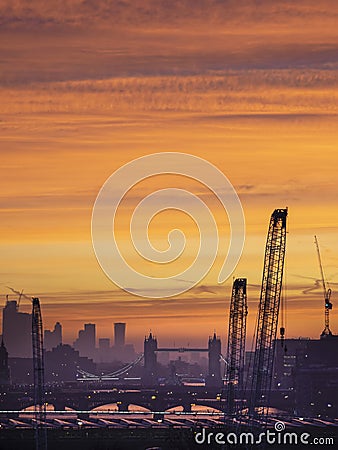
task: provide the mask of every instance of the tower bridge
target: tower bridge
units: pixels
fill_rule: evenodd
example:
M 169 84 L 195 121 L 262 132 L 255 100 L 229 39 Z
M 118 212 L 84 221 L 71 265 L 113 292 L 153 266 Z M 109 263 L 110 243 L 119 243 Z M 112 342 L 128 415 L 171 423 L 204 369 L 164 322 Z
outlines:
M 180 353 L 191 352 L 203 352 L 208 353 L 208 374 L 206 378 L 206 386 L 211 387 L 221 387 L 222 383 L 221 370 L 221 342 L 215 333 L 209 339 L 207 348 L 174 347 L 167 347 L 159 348 L 157 340 L 151 333 L 144 339 L 144 374 L 143 383 L 147 386 L 155 386 L 158 384 L 157 369 L 157 354 L 160 352 L 176 352 Z

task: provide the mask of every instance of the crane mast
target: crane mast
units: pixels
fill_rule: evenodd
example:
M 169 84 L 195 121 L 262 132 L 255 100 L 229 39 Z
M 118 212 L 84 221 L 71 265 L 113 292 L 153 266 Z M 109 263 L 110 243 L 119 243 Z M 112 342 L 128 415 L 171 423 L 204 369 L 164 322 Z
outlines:
M 331 289 L 326 287 L 326 285 L 324 273 L 322 264 L 321 259 L 320 251 L 317 237 L 315 236 L 314 236 L 317 252 L 319 263 L 321 275 L 322 284 L 323 288 L 324 299 L 325 311 L 325 324 L 323 332 L 321 334 L 321 338 L 324 338 L 328 336 L 332 336 L 332 333 L 329 326 L 329 312 L 332 308 L 332 304 L 330 301 L 331 293 Z
M 47 450 L 47 442 L 46 429 L 44 428 L 44 424 L 46 417 L 46 410 L 44 394 L 44 360 L 43 337 L 43 332 L 42 319 L 39 298 L 32 298 L 32 337 L 33 357 L 34 379 L 34 401 L 35 423 L 35 436 L 36 450 Z
M 227 384 L 227 412 L 230 416 L 236 413 L 235 396 L 235 392 L 241 391 L 243 388 L 243 376 L 245 352 L 246 327 L 247 309 L 247 296 L 246 292 L 247 280 L 244 278 L 239 278 L 234 280 L 232 290 L 230 309 L 227 353 L 227 370 L 226 374 Z
M 264 265 L 258 314 L 257 325 L 255 337 L 254 360 L 252 374 L 251 394 L 249 401 L 249 416 L 255 416 L 258 412 L 258 408 L 261 407 L 263 415 L 267 415 L 268 411 L 275 345 L 281 294 L 283 274 L 286 243 L 286 236 L 287 208 L 283 209 L 276 209 L 271 216 L 267 238 L 265 252 Z

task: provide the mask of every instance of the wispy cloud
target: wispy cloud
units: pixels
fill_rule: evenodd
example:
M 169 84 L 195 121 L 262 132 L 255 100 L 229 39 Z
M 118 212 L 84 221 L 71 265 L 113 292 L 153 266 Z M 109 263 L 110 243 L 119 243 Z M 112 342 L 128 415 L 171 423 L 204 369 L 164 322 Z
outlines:
M 266 72 L 255 70 L 249 72 L 233 71 L 224 71 L 218 75 L 210 74 L 191 76 L 156 76 L 117 78 L 99 80 L 52 82 L 44 83 L 42 89 L 38 83 L 17 89 L 2 90 L 5 111 L 9 113 L 19 112 L 50 113 L 95 113 L 99 106 L 101 114 L 118 111 L 122 119 L 115 118 L 100 124 L 100 126 L 124 126 L 122 116 L 127 112 L 135 114 L 156 111 L 171 114 L 175 120 L 174 112 L 181 113 L 176 120 L 182 120 L 182 114 L 201 120 L 225 121 L 230 119 L 243 120 L 252 118 L 276 120 L 310 120 L 320 115 L 338 114 L 337 103 L 338 82 L 335 71 L 319 71 L 273 70 Z M 59 127 L 61 132 L 72 131 L 71 123 Z M 1 127 L 9 127 L 7 120 Z M 81 104 L 77 101 L 81 94 Z M 129 128 L 134 123 L 128 123 Z
M 84 2 L 80 0 L 71 0 L 62 5 L 56 0 L 51 0 L 47 3 L 42 0 L 32 0 L 27 8 L 26 2 L 22 0 L 7 1 L 3 0 L 0 8 L 3 24 L 19 24 L 23 22 L 27 25 L 39 23 L 39 24 L 52 27 L 58 24 L 83 25 L 111 24 L 113 18 L 115 27 L 119 25 L 144 26 L 150 23 L 154 26 L 159 25 L 177 24 L 184 25 L 189 20 L 190 24 L 202 23 L 207 20 L 214 24 L 234 24 L 239 25 L 244 21 L 251 21 L 259 26 L 266 22 L 278 25 L 292 25 L 300 20 L 309 20 L 309 27 L 312 19 L 334 19 L 337 13 L 336 2 L 328 0 L 319 3 L 311 0 L 301 0 L 295 3 L 290 1 L 276 4 L 267 0 L 256 2 L 252 1 L 240 2 L 233 0 L 222 2 L 215 0 L 201 0 L 197 2 L 193 0 L 173 0 L 169 3 L 164 0 L 126 0 L 122 1 L 106 0 L 88 0 Z

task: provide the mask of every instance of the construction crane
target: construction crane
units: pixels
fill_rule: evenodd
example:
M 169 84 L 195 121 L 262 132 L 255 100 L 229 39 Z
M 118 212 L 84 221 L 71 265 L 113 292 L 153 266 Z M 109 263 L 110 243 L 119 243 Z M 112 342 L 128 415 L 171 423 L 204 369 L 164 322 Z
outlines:
M 19 297 L 17 303 L 17 307 L 16 305 L 17 310 L 19 310 L 21 298 L 22 296 L 27 299 L 30 300 L 31 300 L 30 298 L 23 293 L 24 291 L 22 288 L 21 292 L 16 290 L 15 289 L 8 286 L 5 286 L 9 289 L 14 293 L 18 295 Z M 6 299 L 8 303 L 8 295 L 6 295 Z
M 32 336 L 33 358 L 34 380 L 34 401 L 35 423 L 35 436 L 36 450 L 47 450 L 47 437 L 46 430 L 44 426 L 46 418 L 46 409 L 44 393 L 45 393 L 44 382 L 44 360 L 43 337 L 43 329 L 41 312 L 39 298 L 32 298 Z
M 236 414 L 237 410 L 235 400 L 236 392 L 243 390 L 243 376 L 245 352 L 246 327 L 247 309 L 247 297 L 246 290 L 247 282 L 246 278 L 236 278 L 233 283 L 230 310 L 228 335 L 226 379 L 227 381 L 227 414 L 230 416 Z
M 325 325 L 324 329 L 321 334 L 321 339 L 326 337 L 328 336 L 332 336 L 332 333 L 329 326 L 329 312 L 332 308 L 332 304 L 330 301 L 331 293 L 331 289 L 327 288 L 325 280 L 324 273 L 322 265 L 320 251 L 317 237 L 315 236 L 314 236 L 317 252 L 319 263 L 321 275 L 323 290 L 324 297 L 325 319 Z
M 249 416 L 253 417 L 257 415 L 261 409 L 261 418 L 267 417 L 268 413 L 275 345 L 281 294 L 283 276 L 286 242 L 286 236 L 287 208 L 283 209 L 277 209 L 272 213 L 266 243 L 263 274 L 255 337 L 255 343 L 252 373 L 251 394 L 249 400 Z
M 19 310 L 21 298 L 23 295 L 23 288 L 22 290 L 19 294 L 19 295 L 17 306 L 18 311 Z

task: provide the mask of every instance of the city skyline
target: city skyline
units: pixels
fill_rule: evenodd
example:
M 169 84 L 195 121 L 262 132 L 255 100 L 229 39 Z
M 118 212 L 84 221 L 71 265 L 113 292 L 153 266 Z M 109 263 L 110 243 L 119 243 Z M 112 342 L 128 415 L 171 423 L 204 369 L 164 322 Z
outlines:
M 57 320 L 51 330 L 43 326 L 44 344 L 45 351 L 51 350 L 60 344 L 70 344 L 74 349 L 79 351 L 81 356 L 87 356 L 94 359 L 98 356 L 96 351 L 101 349 L 100 343 L 104 347 L 117 350 L 116 355 L 118 357 L 119 351 L 135 345 L 138 349 L 143 348 L 143 339 L 139 342 L 131 342 L 126 336 L 127 323 L 119 322 L 113 322 L 111 325 L 111 334 L 107 335 L 97 334 L 96 323 L 83 323 L 82 328 L 75 331 L 75 338 L 71 340 L 64 339 L 62 323 Z M 7 297 L 7 302 L 3 310 L 2 318 L 2 323 L 5 323 L 5 333 L 3 328 L 1 337 L 10 349 L 10 357 L 26 357 L 31 358 L 32 352 L 30 339 L 31 335 L 31 313 L 21 311 L 17 301 Z M 162 341 L 168 343 L 173 347 L 179 349 L 182 343 L 175 341 L 175 337 L 170 341 L 166 340 Z M 144 338 L 153 331 L 149 330 L 144 333 Z M 183 344 L 191 345 L 188 340 Z M 207 337 L 203 336 L 201 340 L 207 340 Z M 209 338 L 213 334 L 209 332 Z M 19 328 L 20 332 L 16 332 Z M 226 344 L 224 341 L 224 348 Z M 95 351 L 95 357 L 93 352 Z
M 19 300 L 12 300 L 7 297 L 6 304 L 2 310 L 2 321 L 3 325 L 2 330 L 1 339 L 7 350 L 10 358 L 32 358 L 33 355 L 31 338 L 32 334 L 32 314 L 20 311 Z M 86 356 L 92 359 L 100 357 L 100 350 L 113 350 L 109 358 L 118 360 L 125 352 L 134 353 L 133 345 L 126 341 L 126 323 L 118 322 L 112 323 L 113 334 L 112 345 L 110 345 L 110 336 L 101 337 L 97 336 L 95 323 L 84 323 L 82 328 L 76 331 L 76 338 L 71 343 L 75 350 L 79 351 L 80 356 Z M 53 329 L 48 329 L 43 326 L 43 318 L 42 316 L 43 347 L 45 351 L 49 351 L 61 344 L 70 344 L 63 339 L 63 332 L 62 325 L 59 321 L 55 322 Z
M 223 285 L 217 285 L 217 275 L 227 247 L 228 223 L 226 214 L 207 190 L 193 182 L 172 177 L 149 180 L 131 191 L 118 218 L 118 231 L 123 251 L 137 264 L 128 239 L 126 225 L 137 202 L 156 187 L 175 186 L 194 190 L 212 208 L 221 236 L 221 250 L 213 268 L 197 287 L 178 297 L 167 299 L 141 299 L 118 289 L 103 273 L 95 258 L 90 233 L 92 208 L 100 188 L 114 171 L 135 158 L 157 152 L 184 152 L 207 159 L 227 176 L 237 191 L 243 206 L 246 222 L 246 241 L 242 257 L 233 276 L 248 278 L 248 341 L 252 338 L 261 282 L 265 239 L 269 216 L 274 208 L 289 207 L 285 288 L 287 300 L 286 337 L 319 337 L 324 323 L 324 305 L 319 281 L 320 275 L 313 236 L 318 235 L 325 274 L 333 289 L 331 321 L 332 332 L 338 332 L 335 296 L 338 268 L 338 226 L 336 169 L 338 160 L 337 145 L 337 3 L 329 0 L 321 2 L 305 1 L 277 6 L 267 1 L 244 4 L 202 1 L 196 6 L 189 0 L 175 4 L 175 14 L 161 1 L 112 2 L 109 8 L 95 7 L 89 1 L 79 9 L 77 0 L 69 1 L 64 8 L 33 0 L 28 11 L 19 0 L 7 7 L 0 3 L 3 68 L 0 75 L 2 104 L 0 119 L 1 144 L 0 247 L 0 299 L 11 293 L 6 286 L 41 299 L 45 327 L 50 330 L 57 319 L 63 324 L 65 341 L 74 342 L 74 332 L 90 321 L 96 323 L 102 337 L 110 336 L 112 321 L 128 322 L 131 341 L 141 341 L 149 329 L 170 343 L 173 328 L 177 342 L 199 342 L 199 335 L 209 336 L 215 328 L 225 342 L 226 338 L 232 276 Z M 196 249 L 196 229 L 189 219 L 178 214 L 173 219 L 165 214 L 156 218 L 150 232 L 153 244 L 164 249 L 172 223 L 181 227 L 191 239 L 191 253 Z M 21 310 L 30 312 L 30 304 L 22 298 Z M 179 268 L 191 260 L 188 253 Z
M 0 0 L 0 381 L 0 408 L 1 448 L 88 448 L 113 446 L 125 449 L 192 449 L 206 446 L 285 447 L 302 442 L 334 447 L 337 440 L 338 400 L 338 239 L 338 131 L 338 2 L 334 0 L 121 0 Z
M 170 346 L 178 348 L 193 345 L 203 345 L 207 339 L 215 332 L 221 337 L 222 349 L 223 354 L 225 354 L 228 341 L 228 327 L 229 313 L 227 313 L 225 327 L 220 331 L 215 328 L 210 328 L 209 333 L 199 335 L 197 340 L 187 335 L 173 335 L 168 338 L 165 333 L 158 333 L 149 327 L 138 340 L 129 336 L 134 336 L 133 330 L 128 327 L 128 338 L 126 338 L 126 331 L 128 323 L 118 322 L 114 321 L 110 323 L 110 331 L 106 334 L 98 327 L 96 323 L 86 323 L 79 318 L 79 328 L 73 331 L 73 338 L 68 337 L 64 338 L 63 327 L 59 320 L 52 321 L 49 327 L 45 326 L 43 320 L 44 338 L 44 344 L 45 350 L 51 350 L 53 347 L 52 343 L 56 342 L 73 346 L 75 349 L 80 350 L 81 346 L 77 348 L 77 342 L 88 327 L 94 326 L 93 337 L 89 338 L 95 343 L 94 349 L 99 350 L 101 340 L 103 345 L 107 345 L 105 341 L 109 341 L 109 348 L 124 346 L 126 342 L 130 345 L 134 346 L 137 352 L 143 352 L 143 340 L 150 332 L 160 339 L 162 346 Z M 18 348 L 23 344 L 25 356 L 28 357 L 31 353 L 31 345 L 29 340 L 31 333 L 31 314 L 29 309 L 24 313 L 20 307 L 16 308 L 18 317 L 26 318 L 27 324 L 19 326 L 24 330 L 20 339 L 17 339 L 17 324 L 10 326 L 10 320 L 7 321 L 7 329 L 14 331 L 13 338 L 17 343 Z M 321 332 L 313 337 L 308 335 L 288 336 L 287 339 L 319 339 Z M 7 296 L 8 309 L 13 309 L 12 305 L 16 304 L 18 300 Z M 253 336 L 247 335 L 246 350 L 250 352 Z M 324 314 L 318 319 L 319 327 L 318 331 L 322 330 L 323 320 Z M 332 311 L 330 317 L 330 324 L 334 323 Z M 117 330 L 115 326 L 123 326 L 123 330 Z M 90 352 L 82 353 L 89 357 Z M 116 344 L 116 338 L 118 342 L 123 342 L 123 344 Z M 253 311 L 257 315 L 257 308 Z M 335 328 L 332 333 L 336 335 Z M 43 317 L 43 305 L 42 307 L 42 319 Z M 3 324 L 3 314 L 1 321 Z M 7 340 L 5 337 L 5 345 Z M 20 355 L 15 354 L 16 357 Z

